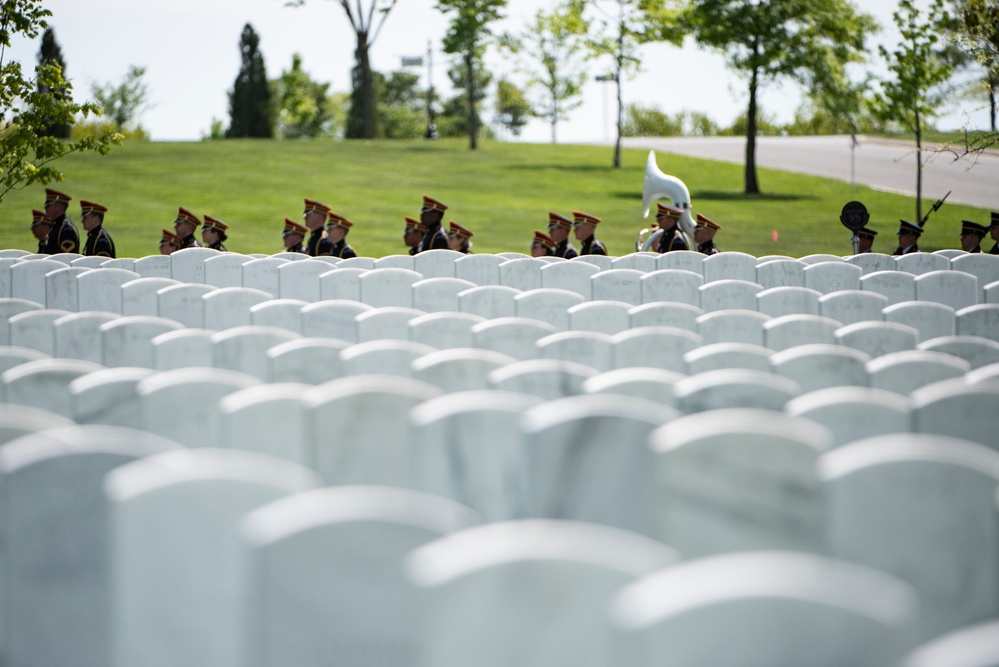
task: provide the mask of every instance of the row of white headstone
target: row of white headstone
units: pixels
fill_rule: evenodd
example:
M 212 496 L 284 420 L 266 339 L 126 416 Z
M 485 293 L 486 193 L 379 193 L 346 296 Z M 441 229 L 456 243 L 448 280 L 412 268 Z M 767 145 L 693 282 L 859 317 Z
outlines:
M 961 665 L 993 635 L 999 615 L 998 454 L 994 449 L 999 385 L 988 339 L 945 340 L 953 347 L 871 354 L 848 346 L 799 345 L 777 353 L 750 342 L 704 344 L 711 318 L 717 331 L 765 329 L 760 313 L 703 313 L 688 304 L 616 305 L 595 319 L 666 309 L 694 327 L 553 333 L 537 322 L 470 320 L 469 313 L 391 313 L 357 303 L 337 315 L 356 336 L 362 316 L 400 323 L 437 318 L 440 332 L 463 327 L 473 341 L 514 339 L 512 353 L 554 336 L 563 352 L 554 359 L 524 359 L 496 349 L 434 349 L 415 340 L 318 341 L 264 326 L 200 332 L 157 317 L 118 317 L 116 313 L 50 313 L 54 352 L 58 326 L 91 333 L 80 354 L 98 346 L 120 369 L 9 348 L 0 384 L 11 405 L 0 417 L 6 446 L 0 448 L 0 587 L 7 586 L 5 648 L 13 664 L 410 665 L 694 665 L 897 665 L 915 645 L 968 628 L 906 657 L 906 665 Z M 168 372 L 131 360 L 149 360 L 144 343 L 167 337 L 197 340 Z M 321 365 L 363 373 L 313 387 L 270 370 L 297 366 L 310 379 Z M 143 432 L 72 426 L 63 416 L 35 413 L 24 404 L 46 406 L 82 422 L 128 424 Z M 867 385 L 894 374 L 897 382 L 950 381 L 892 393 Z M 620 348 L 633 350 L 624 367 L 607 373 Z M 980 444 L 931 435 L 950 430 Z M 285 313 L 328 307 L 297 303 Z
M 602 516 L 649 507 L 667 540 L 574 517 L 489 521 L 462 503 L 432 493 L 374 485 L 327 486 L 312 470 L 281 459 L 239 450 L 187 448 L 128 429 L 66 425 L 22 436 L 0 447 L 0 523 L 5 664 L 105 666 L 427 666 L 735 666 L 976 667 L 995 664 L 999 624 L 997 496 L 999 452 L 940 436 L 888 435 L 830 450 L 824 430 L 809 422 L 764 411 L 706 413 L 661 423 L 661 414 L 638 413 L 641 401 L 593 401 L 601 410 L 569 422 L 535 406 L 523 413 L 532 455 L 548 475 L 539 475 L 530 497 L 557 515 L 574 504 Z M 413 413 L 414 424 L 439 436 L 467 436 L 467 428 L 499 424 L 524 410 L 526 397 L 493 392 L 428 399 Z M 503 452 L 493 451 L 492 466 L 463 472 L 456 481 L 476 493 L 487 483 L 502 483 Z M 434 442 L 442 456 L 460 457 L 473 447 L 472 442 Z M 597 431 L 604 441 L 567 444 L 571 431 Z M 635 439 L 647 435 L 651 448 L 611 442 Z M 554 495 L 553 478 L 567 480 Z M 474 402 L 482 414 L 465 411 Z
M 844 290 L 865 290 L 886 296 L 890 303 L 912 300 L 937 301 L 958 309 L 973 304 L 999 302 L 999 256 L 968 254 L 952 259 L 924 252 L 900 257 L 865 255 L 851 257 L 813 256 L 814 264 L 789 258 L 762 260 L 743 253 L 728 252 L 706 257 L 698 253 L 637 253 L 618 258 L 586 256 L 569 261 L 522 257 L 512 259 L 499 255 L 465 255 L 445 250 L 375 259 L 310 258 L 297 253 L 271 257 L 256 257 L 192 247 L 168 256 L 113 260 L 69 255 L 0 257 L 0 297 L 11 296 L 45 303 L 48 294 L 57 302 L 48 305 L 58 307 L 93 292 L 101 292 L 100 285 L 124 284 L 130 278 L 161 278 L 220 287 L 246 287 L 264 291 L 275 297 L 313 301 L 342 298 L 360 300 L 373 305 L 416 306 L 444 291 L 451 298 L 463 289 L 479 286 L 502 286 L 521 291 L 549 288 L 571 291 L 588 300 L 616 300 L 634 305 L 662 300 L 686 302 L 711 310 L 716 308 L 712 284 L 727 280 L 752 293 L 776 287 L 804 287 L 824 294 Z M 81 290 L 72 278 L 96 266 L 113 272 L 86 278 Z M 74 269 L 53 278 L 57 285 L 47 290 L 41 277 L 59 268 Z M 422 296 L 411 289 L 418 282 L 428 295 Z M 80 309 L 94 309 L 85 303 Z

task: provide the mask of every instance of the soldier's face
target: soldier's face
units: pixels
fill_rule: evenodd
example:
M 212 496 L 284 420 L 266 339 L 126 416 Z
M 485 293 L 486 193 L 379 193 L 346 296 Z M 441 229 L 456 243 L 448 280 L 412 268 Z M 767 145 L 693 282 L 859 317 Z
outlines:
M 462 238 L 456 234 L 449 234 L 448 237 L 448 246 L 451 250 L 460 251 L 462 250 L 463 242 Z
M 707 242 L 710 238 L 707 233 L 708 228 L 699 226 L 695 227 L 694 234 L 694 238 L 695 242 L 699 245 Z
M 33 234 L 38 241 L 44 240 L 47 236 L 52 225 L 46 224 L 37 224 L 31 228 Z
M 438 224 L 443 217 L 443 212 L 431 209 L 432 210 L 421 210 L 420 216 L 420 220 L 423 225 L 430 226 Z
M 981 241 L 977 234 L 968 233 L 960 235 L 961 241 L 962 249 L 966 251 L 970 251 L 980 244 Z
M 994 224 L 989 229 L 992 240 L 999 242 L 999 224 Z
M 159 247 L 161 255 L 169 255 L 173 253 L 177 248 L 177 247 L 170 243 L 161 243 Z
M 858 243 L 858 253 L 865 253 L 870 251 L 873 245 L 873 238 L 861 237 Z
M 303 216 L 307 229 L 314 231 L 322 228 L 325 223 L 326 215 L 319 211 L 310 211 Z
M 541 257 L 546 255 L 546 250 L 543 245 L 537 244 L 532 244 L 530 250 L 532 257 Z
M 51 203 L 45 204 L 44 210 L 47 218 L 54 220 L 65 213 L 67 209 L 66 203 L 62 202 L 53 202 Z
M 568 238 L 568 229 L 561 225 L 552 225 L 548 227 L 548 234 L 555 243 L 560 243 Z
M 287 234 L 283 236 L 284 247 L 287 249 L 299 244 L 303 241 L 302 235 L 295 233 Z
M 333 243 L 337 243 L 345 238 L 347 229 L 338 225 L 337 226 L 329 227 L 327 230 L 327 235 L 329 240 Z
M 101 221 L 97 215 L 91 213 L 84 215 L 81 219 L 81 223 L 83 227 L 86 231 L 90 231 L 99 225 Z
M 183 239 L 192 234 L 195 230 L 195 226 L 193 223 L 186 221 L 177 221 L 175 224 L 175 233 Z
M 909 232 L 902 232 L 898 234 L 899 244 L 900 248 L 905 248 L 915 243 L 917 238 L 916 235 Z
M 415 228 L 407 228 L 404 233 L 404 243 L 409 247 L 416 247 L 420 242 L 422 240 L 423 234 Z
M 573 225 L 573 229 L 576 239 L 582 241 L 591 237 L 594 233 L 595 225 L 591 223 L 584 223 L 580 222 Z
M 216 229 L 210 228 L 202 228 L 202 240 L 206 245 L 210 245 L 216 243 L 219 239 L 219 235 Z

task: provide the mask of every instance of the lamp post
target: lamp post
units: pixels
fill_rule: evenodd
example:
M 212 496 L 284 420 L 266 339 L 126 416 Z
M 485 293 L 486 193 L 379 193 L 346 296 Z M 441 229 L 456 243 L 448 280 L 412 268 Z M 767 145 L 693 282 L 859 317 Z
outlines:
M 432 64 L 432 42 L 428 39 L 426 60 L 427 68 L 427 94 L 426 103 L 428 122 L 427 130 L 425 134 L 425 138 L 432 139 L 437 139 L 437 134 L 434 120 L 433 103 L 433 99 L 434 95 L 433 91 Z M 425 59 L 421 56 L 404 57 L 400 60 L 403 67 L 412 66 L 422 66 Z
M 605 142 L 609 141 L 607 122 L 608 122 L 608 110 L 607 87 L 602 85 L 603 95 L 603 111 L 604 123 L 603 121 L 604 139 Z M 604 83 L 611 82 L 616 82 L 617 78 L 615 74 L 603 74 L 595 76 L 595 81 Z

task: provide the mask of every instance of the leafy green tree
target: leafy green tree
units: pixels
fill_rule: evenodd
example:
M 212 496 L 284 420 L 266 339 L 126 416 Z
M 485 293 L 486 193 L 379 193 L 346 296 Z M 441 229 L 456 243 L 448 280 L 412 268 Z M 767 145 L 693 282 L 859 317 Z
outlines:
M 114 123 L 116 130 L 120 133 L 125 131 L 127 125 L 134 123 L 138 127 L 138 116 L 140 111 L 148 105 L 147 101 L 149 93 L 148 85 L 143 81 L 145 68 L 131 65 L 123 81 L 117 85 L 110 83 L 104 84 L 94 83 L 91 89 L 92 95 L 102 109 L 104 116 Z
M 259 48 L 259 36 L 248 22 L 244 27 L 240 38 L 241 67 L 229 96 L 230 124 L 226 134 L 228 138 L 248 137 L 269 138 L 274 137 L 274 120 L 275 112 L 263 56 Z
M 590 34 L 589 47 L 594 55 L 611 61 L 610 75 L 616 86 L 617 107 L 616 136 L 613 160 L 613 166 L 619 169 L 621 165 L 621 140 L 623 129 L 625 106 L 623 102 L 622 81 L 640 71 L 642 62 L 639 49 L 643 43 L 665 41 L 678 45 L 683 41 L 684 33 L 680 22 L 679 5 L 673 0 L 586 0 L 589 11 L 584 14 Z
M 522 55 L 527 62 L 525 68 L 529 77 L 528 89 L 541 91 L 540 99 L 534 98 L 535 115 L 546 119 L 551 129 L 551 143 L 557 143 L 557 123 L 567 119 L 570 112 L 582 105 L 582 91 L 588 75 L 583 67 L 586 57 L 584 37 L 588 26 L 582 16 L 585 0 L 564 0 L 549 13 L 538 9 L 527 29 L 518 35 L 503 35 L 501 45 L 515 54 Z
M 999 108 L 999 6 L 993 0 L 956 0 L 955 5 L 956 20 L 955 31 L 960 45 L 979 62 L 984 71 L 980 81 L 988 98 L 990 116 L 991 144 L 999 140 L 997 136 L 997 108 Z
M 644 136 L 662 137 L 667 136 L 679 136 L 683 134 L 683 121 L 682 116 L 672 117 L 656 106 L 645 106 L 637 104 L 627 104 L 625 110 L 622 134 L 627 137 Z
M 528 122 L 533 114 L 532 106 L 526 97 L 526 93 L 508 80 L 502 79 L 497 83 L 495 122 L 510 132 L 515 136 L 519 136 L 523 128 Z
M 756 168 L 756 136 L 758 132 L 758 97 L 760 89 L 772 82 L 783 79 L 795 80 L 809 90 L 820 87 L 831 77 L 840 76 L 847 63 L 862 61 L 865 53 L 865 40 L 877 27 L 873 17 L 860 12 L 847 0 L 692 0 L 686 17 L 698 42 L 724 54 L 730 68 L 744 75 L 748 80 L 748 102 L 746 120 L 745 192 L 752 195 L 760 192 Z
M 426 127 L 426 94 L 419 86 L 419 75 L 405 71 L 393 71 L 387 77 L 377 72 L 376 88 L 378 99 L 378 136 L 392 139 L 413 138 L 423 137 Z
M 883 120 L 898 122 L 915 135 L 916 145 L 916 223 L 922 221 L 923 133 L 930 121 L 938 115 L 942 104 L 951 92 L 945 85 L 951 77 L 953 67 L 947 48 L 941 37 L 941 26 L 947 25 L 950 19 L 942 0 L 932 0 L 925 16 L 912 0 L 899 0 L 898 8 L 892 15 L 903 39 L 893 51 L 879 45 L 880 55 L 886 60 L 891 77 L 881 82 L 881 90 L 875 93 L 875 111 Z
M 346 125 L 346 137 L 372 139 L 376 137 L 377 119 L 376 85 L 374 71 L 371 66 L 369 53 L 381 29 L 398 0 L 370 0 L 366 8 L 360 0 L 336 0 L 344 12 L 355 34 L 355 64 L 352 70 L 352 87 L 349 116 Z M 299 7 L 305 4 L 305 0 L 287 0 L 286 5 Z
M 38 64 L 53 64 L 59 66 L 65 78 L 66 68 L 66 62 L 55 36 L 54 29 L 50 26 L 44 30 L 38 57 Z M 57 125 L 49 125 L 39 130 L 43 136 L 50 136 L 64 139 L 69 138 L 71 126 L 67 122 Z M 65 91 L 57 90 L 53 94 L 62 95 Z M 40 90 L 38 92 L 49 92 Z
M 451 22 L 444 39 L 443 48 L 445 53 L 459 56 L 464 72 L 464 82 L 466 86 L 466 92 L 469 144 L 471 150 L 477 150 L 480 121 L 476 106 L 480 96 L 480 90 L 484 88 L 475 77 L 486 49 L 492 38 L 490 24 L 503 17 L 500 12 L 506 7 L 506 0 L 438 0 L 437 9 L 446 14 L 452 14 Z
M 45 184 L 63 179 L 63 173 L 51 164 L 59 158 L 73 152 L 94 151 L 104 155 L 122 139 L 115 133 L 68 141 L 41 134 L 44 128 L 65 124 L 72 125 L 78 116 L 100 115 L 100 108 L 93 104 L 77 104 L 72 100 L 72 84 L 63 78 L 62 68 L 54 62 L 41 62 L 35 68 L 33 78 L 26 77 L 20 62 L 5 58 L 13 37 L 33 39 L 48 26 L 46 19 L 52 15 L 39 0 L 4 0 L 0 6 L 0 95 L 0 202 L 11 189 L 24 187 L 36 183 Z
M 329 83 L 321 83 L 314 81 L 302 66 L 302 55 L 294 53 L 291 68 L 283 71 L 280 76 L 274 83 L 275 97 L 277 101 L 277 131 L 279 136 L 286 138 L 313 138 L 329 133 L 332 123 L 332 116 L 329 106 Z
M 493 77 L 480 59 L 474 63 L 474 78 L 476 82 L 474 89 L 474 99 L 471 104 L 468 99 L 469 89 L 465 67 L 461 62 L 448 70 L 448 76 L 453 86 L 458 92 L 454 97 L 444 100 L 441 111 L 436 118 L 439 137 L 449 137 L 470 136 L 469 108 L 474 109 L 474 116 L 478 132 L 488 135 L 488 125 L 483 125 L 479 111 L 480 105 L 484 102 Z

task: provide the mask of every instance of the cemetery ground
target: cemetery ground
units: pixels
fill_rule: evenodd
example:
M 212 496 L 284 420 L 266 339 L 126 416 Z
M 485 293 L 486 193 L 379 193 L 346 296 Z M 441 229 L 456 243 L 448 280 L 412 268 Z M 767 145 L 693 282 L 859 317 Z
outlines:
M 602 218 L 597 234 L 614 256 L 633 252 L 636 236 L 652 219 L 642 219 L 640 207 L 647 150 L 624 149 L 622 169 L 611 168 L 611 148 L 598 146 L 482 142 L 478 151 L 470 152 L 464 139 L 432 141 L 236 140 L 209 142 L 129 142 L 106 155 L 70 155 L 58 163 L 67 180 L 51 185 L 75 197 L 68 215 L 78 222 L 80 198 L 109 206 L 105 225 L 116 241 L 118 257 L 140 257 L 157 253 L 161 228 L 171 228 L 178 206 L 220 218 L 231 226 L 227 248 L 242 253 L 280 253 L 284 217 L 301 220 L 303 197 L 321 200 L 356 224 L 348 239 L 362 256 L 377 257 L 406 252 L 400 237 L 406 215 L 416 216 L 424 193 L 449 205 L 446 217 L 474 230 L 474 253 L 527 252 L 534 229 L 545 229 L 549 210 L 568 215 L 579 209 Z M 874 250 L 891 253 L 899 218 L 914 219 L 915 206 L 912 198 L 826 179 L 761 168 L 758 173 L 763 195 L 743 195 L 743 165 L 657 153 L 660 170 L 684 180 L 691 193 L 693 209 L 723 226 L 716 240 L 722 250 L 736 250 L 756 255 L 782 254 L 798 257 L 814 253 L 851 254 L 850 232 L 839 223 L 839 211 L 848 200 L 861 200 L 871 213 L 870 226 L 881 232 Z M 37 244 L 29 231 L 31 209 L 41 208 L 44 188 L 39 185 L 8 193 L 0 207 L 0 238 L 3 246 L 34 250 Z M 931 217 L 919 245 L 926 251 L 957 247 L 960 219 L 988 221 L 988 210 L 948 203 Z

